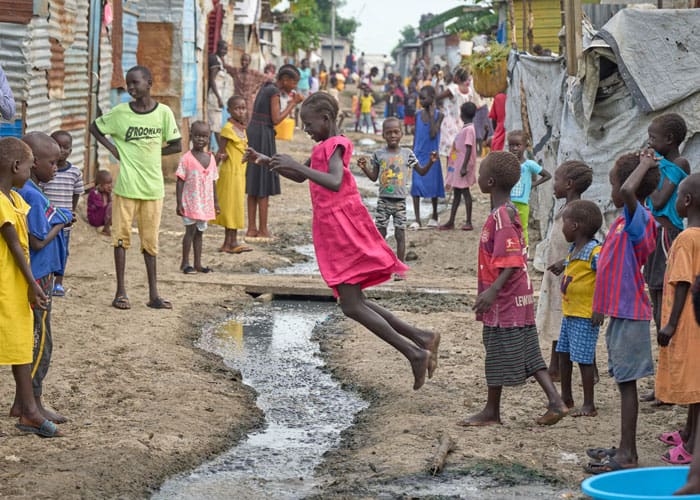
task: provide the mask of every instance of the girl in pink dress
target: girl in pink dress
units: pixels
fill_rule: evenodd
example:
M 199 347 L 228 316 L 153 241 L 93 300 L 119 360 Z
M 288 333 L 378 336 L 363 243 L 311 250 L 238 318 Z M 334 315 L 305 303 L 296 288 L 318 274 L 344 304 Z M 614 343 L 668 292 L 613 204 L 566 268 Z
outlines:
M 346 316 L 357 321 L 402 353 L 410 362 L 414 378 L 414 390 L 419 388 L 424 384 L 426 374 L 431 378 L 437 365 L 437 353 L 440 340 L 439 334 L 419 329 L 397 318 L 389 311 L 366 299 L 361 289 L 387 281 L 396 273 L 402 274 L 408 269 L 395 255 L 382 238 L 363 204 L 349 166 L 353 147 L 350 140 L 339 134 L 336 124 L 338 103 L 327 93 L 316 93 L 304 100 L 300 114 L 304 129 L 317 144 L 314 148 L 311 157 L 304 165 L 287 155 L 276 155 L 270 159 L 248 148 L 246 160 L 266 165 L 283 176 L 298 182 L 309 181 L 313 213 L 312 228 L 314 247 L 322 277 L 340 300 L 341 309 Z

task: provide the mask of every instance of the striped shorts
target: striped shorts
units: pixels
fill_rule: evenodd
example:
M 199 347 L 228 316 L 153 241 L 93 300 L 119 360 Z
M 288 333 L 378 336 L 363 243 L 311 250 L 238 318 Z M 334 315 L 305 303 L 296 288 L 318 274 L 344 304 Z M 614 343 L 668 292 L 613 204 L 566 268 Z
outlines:
M 599 332 L 599 326 L 594 326 L 590 318 L 585 318 L 570 316 L 563 316 L 560 334 L 556 349 L 557 352 L 569 353 L 570 361 L 582 364 L 593 364 Z
M 541 354 L 536 326 L 532 325 L 521 327 L 495 327 L 483 325 L 483 341 L 486 352 L 485 368 L 487 385 L 491 387 L 521 385 L 536 372 L 547 367 Z

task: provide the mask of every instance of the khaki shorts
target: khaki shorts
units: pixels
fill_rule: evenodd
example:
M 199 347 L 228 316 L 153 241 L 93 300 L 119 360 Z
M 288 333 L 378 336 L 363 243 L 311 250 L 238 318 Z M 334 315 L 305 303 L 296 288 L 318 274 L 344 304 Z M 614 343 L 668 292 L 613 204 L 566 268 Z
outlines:
M 114 194 L 112 205 L 112 242 L 115 247 L 121 246 L 126 249 L 130 248 L 131 229 L 132 223 L 135 217 L 141 244 L 141 251 L 154 256 L 158 253 L 158 236 L 163 203 L 163 199 L 153 200 L 141 200 L 122 197 Z

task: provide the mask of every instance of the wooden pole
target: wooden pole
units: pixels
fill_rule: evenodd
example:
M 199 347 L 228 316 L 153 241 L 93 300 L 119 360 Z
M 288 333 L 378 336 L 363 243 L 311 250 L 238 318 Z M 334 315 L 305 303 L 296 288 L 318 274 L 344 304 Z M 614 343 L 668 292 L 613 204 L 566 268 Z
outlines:
M 527 39 L 528 24 L 527 5 L 527 0 L 521 0 L 522 2 L 522 50 L 528 50 Z
M 576 76 L 578 68 L 578 59 L 582 52 L 582 27 L 581 29 L 582 18 L 581 11 L 582 13 L 581 0 L 564 0 L 565 14 L 566 48 L 567 74 L 570 76 Z
M 429 472 L 434 476 L 440 473 L 444 467 L 447 456 L 454 448 L 455 444 L 454 440 L 450 436 L 443 434 L 440 438 L 439 446 L 429 466 Z
M 511 47 L 515 50 L 517 50 L 517 43 L 515 21 L 515 15 L 514 4 L 513 0 L 508 0 L 508 13 L 510 30 L 511 36 L 510 35 L 511 41 Z
M 528 51 L 532 52 L 534 44 L 534 15 L 532 7 L 532 0 L 527 0 L 528 14 L 528 27 L 527 31 L 528 45 Z

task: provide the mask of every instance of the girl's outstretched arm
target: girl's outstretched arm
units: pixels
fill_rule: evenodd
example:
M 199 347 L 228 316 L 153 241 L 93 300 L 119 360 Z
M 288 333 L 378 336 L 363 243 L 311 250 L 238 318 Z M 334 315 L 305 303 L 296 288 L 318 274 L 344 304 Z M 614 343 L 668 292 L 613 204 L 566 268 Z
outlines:
M 338 146 L 329 160 L 329 165 L 328 172 L 326 173 L 315 170 L 306 165 L 303 165 L 295 161 L 291 156 L 285 155 L 275 155 L 271 160 L 270 165 L 272 169 L 277 171 L 282 175 L 292 180 L 299 182 L 308 179 L 313 182 L 332 191 L 337 192 L 342 184 L 343 174 L 343 164 L 342 155 L 345 149 L 341 146 Z
M 620 189 L 620 194 L 625 204 L 630 218 L 633 216 L 636 210 L 638 201 L 636 194 L 638 188 L 647 172 L 653 168 L 658 168 L 658 162 L 652 149 L 648 149 L 641 152 L 639 156 L 640 160 L 639 164 L 622 185 Z
M 247 162 L 253 163 L 264 166 L 269 166 L 271 158 L 263 154 L 256 151 L 252 148 L 248 147 L 245 152 L 242 158 L 242 162 L 246 163 Z

